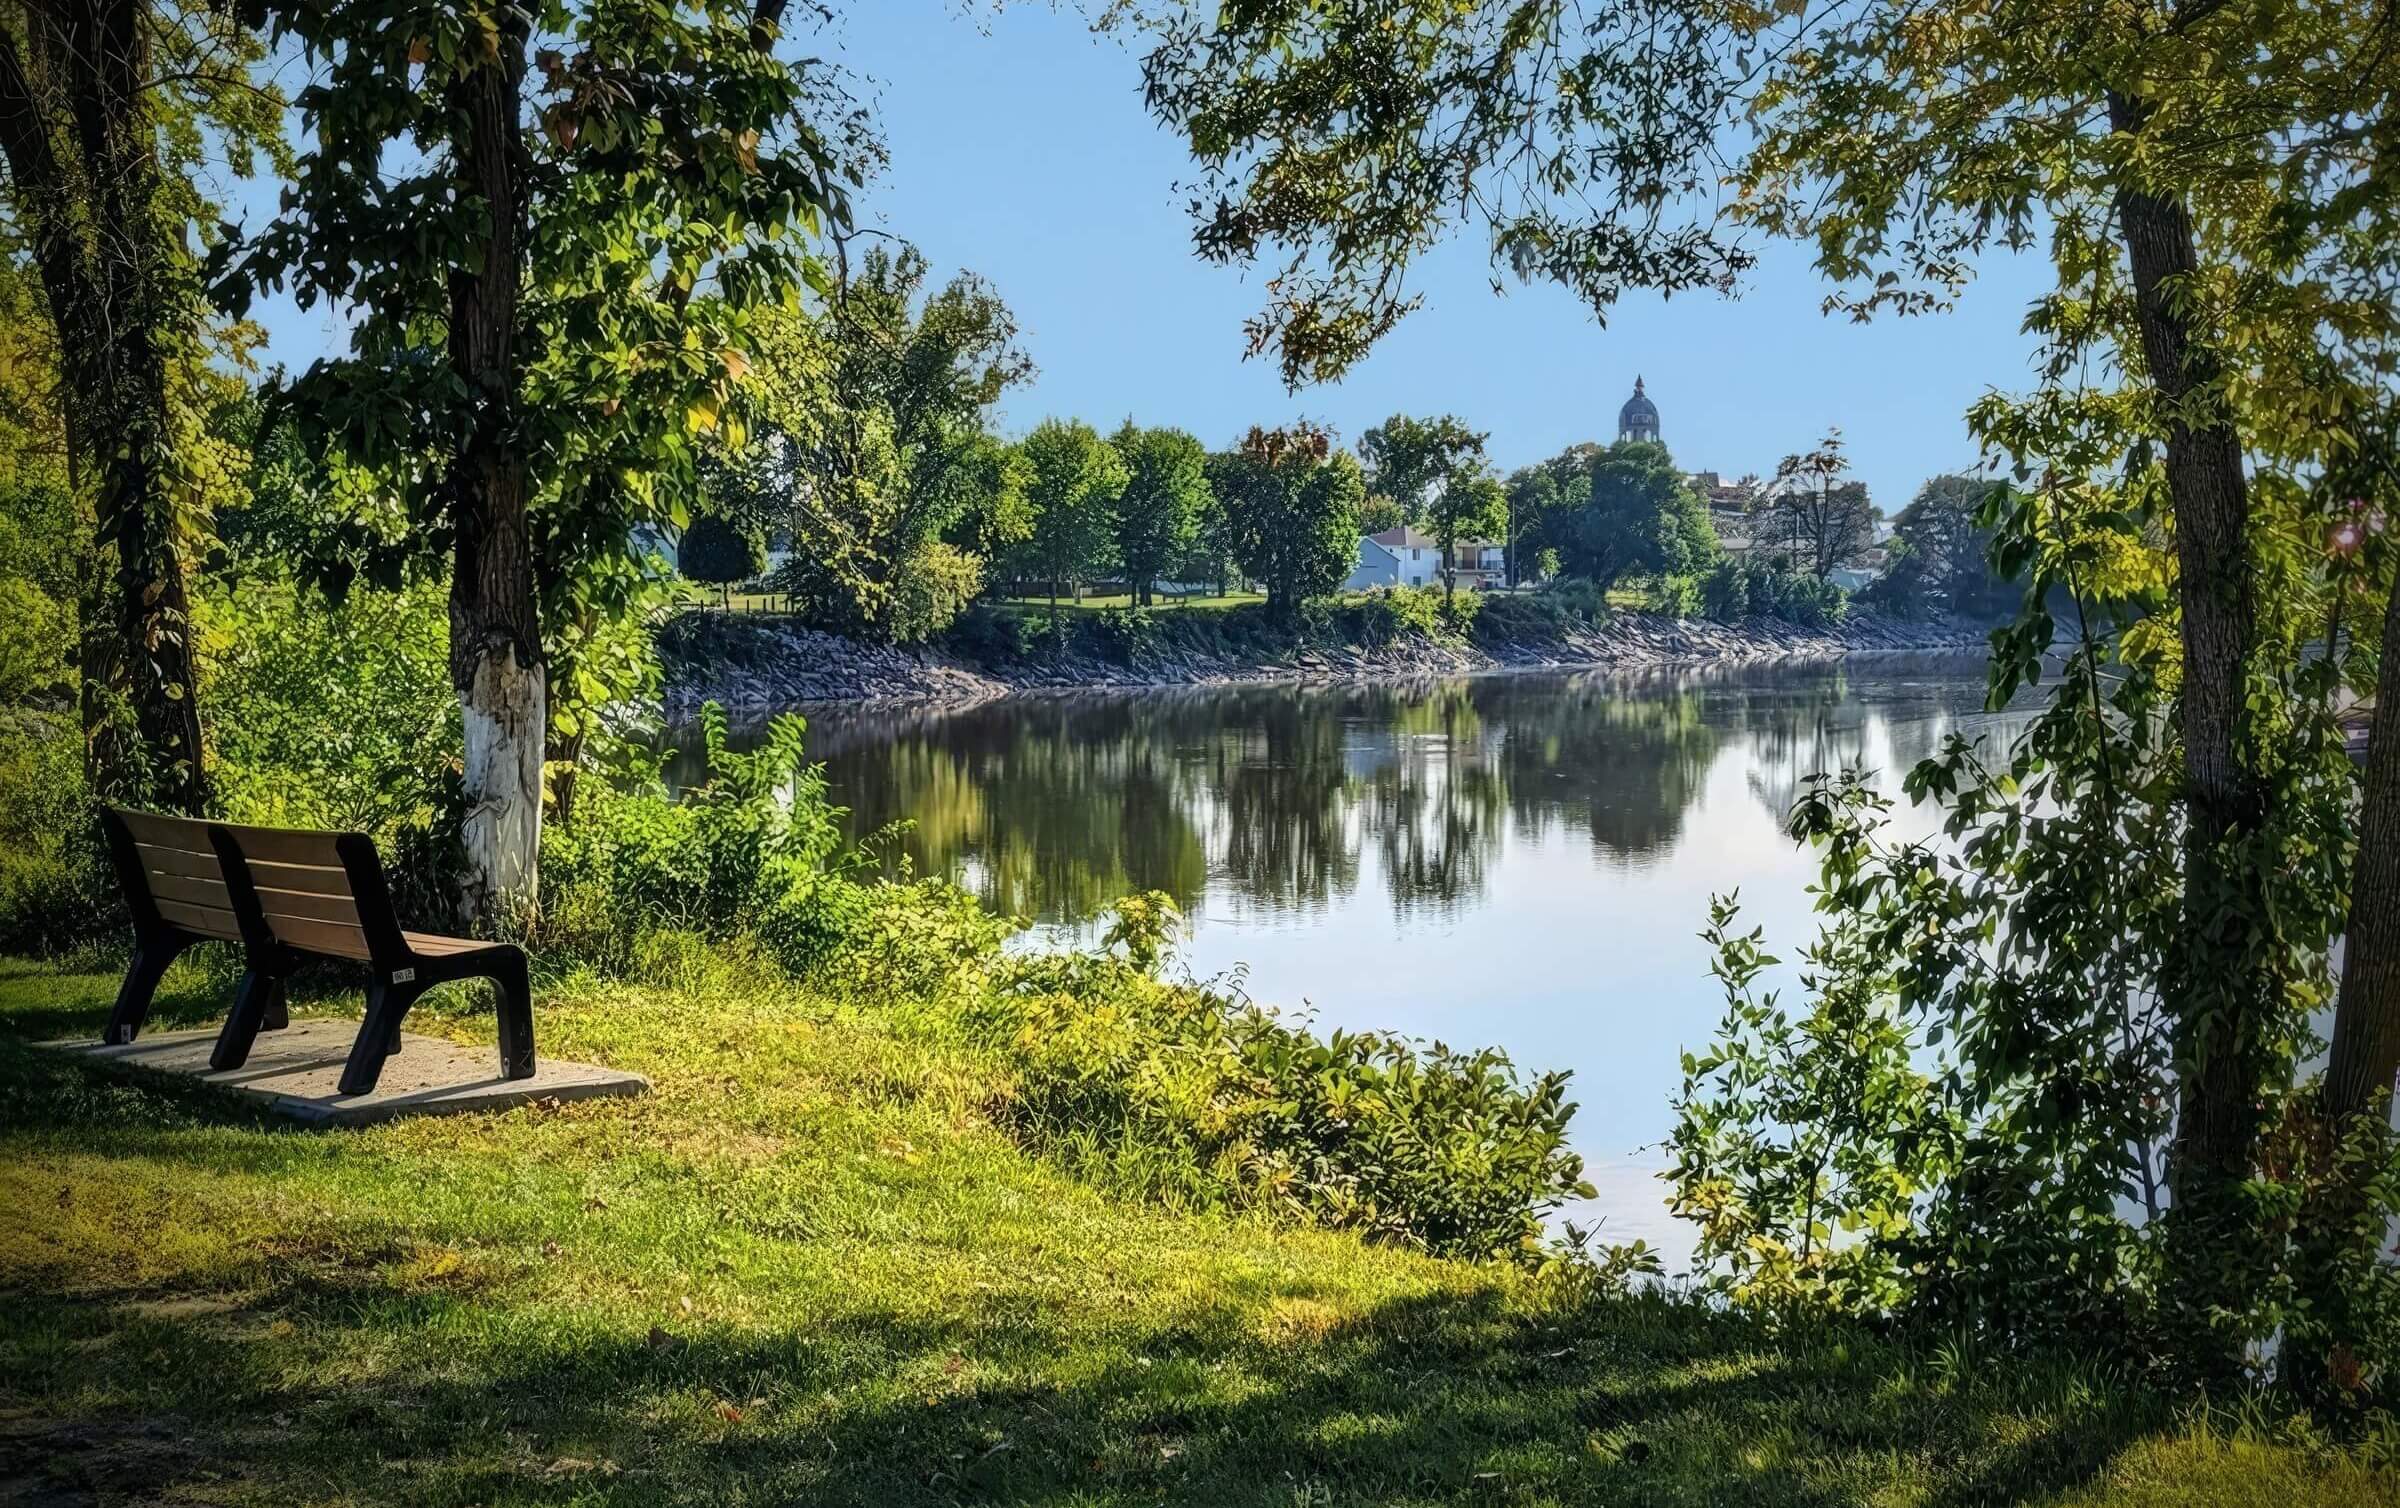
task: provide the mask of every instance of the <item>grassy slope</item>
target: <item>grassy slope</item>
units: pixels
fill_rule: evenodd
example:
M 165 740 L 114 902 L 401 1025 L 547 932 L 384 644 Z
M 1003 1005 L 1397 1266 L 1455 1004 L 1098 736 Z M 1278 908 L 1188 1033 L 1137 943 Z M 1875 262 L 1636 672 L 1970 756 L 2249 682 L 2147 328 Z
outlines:
M 2082 1379 L 1901 1354 L 1855 1339 L 1772 1344 L 1735 1322 L 1653 1300 L 1566 1307 L 1523 1278 L 1363 1247 L 1349 1239 L 1112 1203 L 1025 1158 L 984 1123 L 996 1085 L 978 1066 L 799 1002 L 568 984 L 539 1002 L 544 1051 L 640 1068 L 658 1085 L 649 1098 L 326 1133 L 266 1121 L 206 1092 L 101 1076 L 25 1045 L 24 1038 L 96 1033 L 114 981 L 0 964 L 0 1501 L 683 1502 L 1955 1504 L 2028 1498 L 2081 1503 L 2400 1503 L 2400 1479 L 2340 1455 L 2181 1428 L 2163 1409 Z M 160 1026 L 207 1021 L 210 991 L 195 973 L 175 976 Z M 488 1019 L 434 1005 L 419 1028 L 489 1041 Z

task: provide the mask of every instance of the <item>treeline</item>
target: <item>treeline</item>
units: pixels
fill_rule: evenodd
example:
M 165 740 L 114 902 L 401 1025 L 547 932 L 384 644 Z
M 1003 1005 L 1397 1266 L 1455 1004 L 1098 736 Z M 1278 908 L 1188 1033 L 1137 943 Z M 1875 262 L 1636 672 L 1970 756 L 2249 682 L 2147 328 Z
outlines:
M 674 545 L 682 574 L 721 587 L 757 582 L 818 627 L 872 642 L 920 643 L 939 635 L 987 593 L 1058 603 L 1109 582 L 1146 607 L 1160 591 L 1262 587 L 1275 621 L 1294 622 L 1302 603 L 1332 593 L 1357 563 L 1359 536 L 1412 525 L 1437 551 L 1445 596 L 1455 590 L 1461 542 L 1499 545 L 1510 585 L 1572 579 L 1605 589 L 1639 581 L 1655 606 L 1678 614 L 1773 615 L 1820 626 L 1840 618 L 1846 602 L 1831 573 L 1882 558 L 1878 512 L 1849 469 L 1838 432 L 1743 490 L 1740 550 L 1727 551 L 1690 479 L 1658 442 L 1584 443 L 1502 477 L 1487 454 L 1488 435 L 1455 416 L 1395 415 L 1363 432 L 1354 452 L 1307 420 L 1254 430 L 1220 451 L 1183 429 L 1123 424 L 1107 435 L 1081 420 L 1049 418 L 1012 443 L 994 432 L 996 405 L 1035 372 L 1006 303 L 972 273 L 932 290 L 924 257 L 906 245 L 873 249 L 841 276 L 819 309 L 765 311 L 756 323 L 742 404 L 702 434 L 692 519 Z M 1899 519 L 1899 547 L 1912 569 L 1883 599 L 1895 611 L 1988 606 L 1983 588 L 1961 597 L 1949 578 L 1980 567 L 1973 516 L 1990 485 L 1938 477 Z M 770 541 L 785 542 L 787 558 L 770 571 Z

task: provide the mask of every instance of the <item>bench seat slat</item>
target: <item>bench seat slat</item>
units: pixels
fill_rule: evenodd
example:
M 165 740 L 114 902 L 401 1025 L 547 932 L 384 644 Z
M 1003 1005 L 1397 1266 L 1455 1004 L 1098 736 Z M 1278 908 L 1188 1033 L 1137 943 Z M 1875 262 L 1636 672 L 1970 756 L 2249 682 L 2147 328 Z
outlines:
M 277 939 L 289 946 L 311 952 L 364 960 L 371 957 L 364 931 L 357 925 L 303 918 L 269 916 L 268 925 Z
M 441 956 L 492 949 L 504 945 L 483 941 L 410 931 L 402 934 L 410 950 L 423 956 Z
M 242 936 L 232 911 L 220 908 L 194 905 L 179 901 L 160 899 L 155 901 L 157 912 L 162 920 L 191 932 L 213 938 L 239 942 Z

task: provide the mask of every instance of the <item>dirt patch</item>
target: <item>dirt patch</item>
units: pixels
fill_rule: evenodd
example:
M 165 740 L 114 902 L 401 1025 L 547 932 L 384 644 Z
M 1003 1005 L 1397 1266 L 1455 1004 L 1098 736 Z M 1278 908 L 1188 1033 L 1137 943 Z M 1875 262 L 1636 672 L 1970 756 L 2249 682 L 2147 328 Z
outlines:
M 221 1498 L 223 1485 L 242 1474 L 229 1463 L 211 1459 L 183 1421 L 167 1416 L 61 1421 L 27 1410 L 0 1410 L 0 1508 L 92 1508 L 105 1504 L 199 1505 Z

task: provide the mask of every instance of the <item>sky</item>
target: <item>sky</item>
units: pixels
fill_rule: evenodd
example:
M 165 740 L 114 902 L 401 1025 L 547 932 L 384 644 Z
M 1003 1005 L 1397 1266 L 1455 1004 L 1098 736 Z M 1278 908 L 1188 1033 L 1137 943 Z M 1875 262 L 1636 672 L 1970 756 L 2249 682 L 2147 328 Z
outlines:
M 1016 315 L 1039 376 L 1003 400 L 1001 430 L 1016 435 L 1048 416 L 1183 427 L 1218 448 L 1254 425 L 1315 418 L 1349 441 L 1392 413 L 1455 414 L 1490 434 L 1489 455 L 1505 471 L 1584 440 L 1613 440 L 1618 409 L 1639 375 L 1661 412 L 1663 438 L 1685 469 L 1764 474 L 1838 424 L 1875 502 L 1896 513 L 1927 476 L 1976 463 L 1963 414 L 1987 389 L 2030 386 L 2023 311 L 2047 281 L 2047 268 L 2031 258 L 1989 258 L 1957 309 L 1945 315 L 1858 325 L 1820 312 L 1827 289 L 1797 246 L 1769 245 L 1738 300 L 1707 294 L 1624 299 L 1602 327 L 1580 303 L 1553 287 L 1514 283 L 1496 298 L 1484 248 L 1474 236 L 1444 248 L 1411 275 L 1426 302 L 1340 383 L 1287 393 L 1270 358 L 1244 360 L 1243 320 L 1259 306 L 1264 272 L 1205 264 L 1194 255 L 1179 181 L 1193 176 L 1184 146 L 1150 119 L 1140 103 L 1138 54 L 1116 38 L 1095 38 L 1074 10 L 1024 2 L 996 12 L 950 0 L 862 0 L 827 33 L 798 45 L 844 62 L 872 88 L 891 164 L 859 199 L 859 222 L 915 242 L 942 279 L 963 268 L 988 278 Z M 298 369 L 342 340 L 337 319 L 270 298 L 255 312 L 268 329 L 270 358 Z

